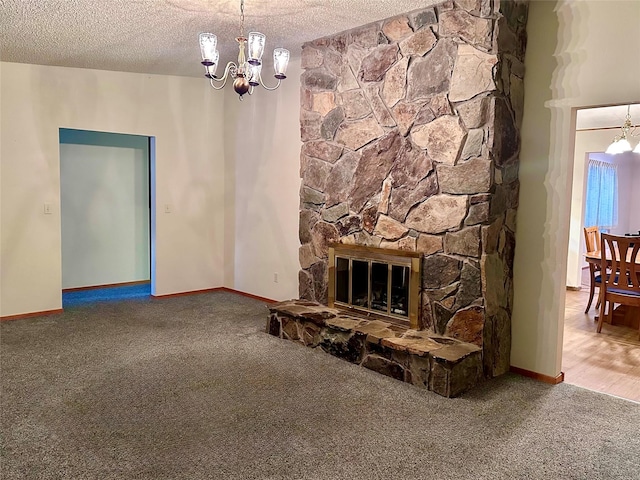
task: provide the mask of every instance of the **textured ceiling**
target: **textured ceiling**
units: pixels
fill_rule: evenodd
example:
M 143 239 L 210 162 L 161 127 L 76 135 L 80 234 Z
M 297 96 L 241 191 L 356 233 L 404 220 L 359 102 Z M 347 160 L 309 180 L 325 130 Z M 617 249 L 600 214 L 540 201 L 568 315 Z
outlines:
M 631 104 L 630 106 L 622 105 L 582 109 L 577 111 L 576 129 L 580 130 L 587 129 L 618 128 L 622 126 L 625 121 L 628 110 L 633 124 L 634 125 L 640 125 L 640 104 Z
M 198 76 L 203 75 L 197 36 L 201 31 L 217 34 L 221 64 L 237 59 L 237 44 L 234 39 L 239 34 L 240 0 L 0 0 L 0 57 L 1 61 L 159 74 Z M 290 50 L 293 57 L 298 57 L 304 42 L 434 4 L 438 0 L 245 0 L 245 31 L 262 31 L 266 36 L 265 65 L 271 68 L 271 51 L 280 46 Z

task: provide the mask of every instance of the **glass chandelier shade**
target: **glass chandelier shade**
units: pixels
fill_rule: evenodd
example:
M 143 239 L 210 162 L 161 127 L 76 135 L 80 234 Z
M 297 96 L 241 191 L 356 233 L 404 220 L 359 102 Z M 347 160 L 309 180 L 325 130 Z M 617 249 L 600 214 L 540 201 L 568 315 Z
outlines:
M 608 147 L 605 153 L 613 155 L 622 153 L 632 151 L 632 148 L 628 140 L 624 139 L 620 139 L 611 143 Z
M 213 34 L 209 33 L 200 33 L 199 38 L 202 60 L 202 64 L 206 66 L 210 66 L 217 63 L 217 36 Z
M 256 32 L 250 32 L 248 39 L 248 51 L 249 57 L 248 62 L 252 65 L 261 65 L 261 61 L 264 50 L 266 38 L 264 34 Z
M 289 60 L 290 55 L 289 51 L 283 48 L 276 48 L 273 55 L 274 59 L 274 63 L 275 77 L 280 80 L 286 78 L 286 75 L 285 75 Z
M 261 70 L 262 66 L 260 65 L 251 65 L 248 71 L 249 72 L 247 76 L 249 85 L 254 87 L 260 85 L 259 78 L 260 80 L 261 74 Z
M 217 38 L 215 34 L 209 33 L 200 33 L 199 40 L 202 59 L 201 63 L 205 68 L 205 75 L 214 89 L 219 90 L 225 86 L 229 76 L 233 79 L 234 88 L 241 98 L 246 93 L 252 94 L 254 87 L 261 86 L 267 90 L 274 90 L 278 88 L 282 80 L 286 78 L 286 71 L 291 53 L 285 48 L 276 48 L 273 54 L 276 85 L 272 87 L 265 85 L 261 76 L 262 62 L 266 41 L 266 36 L 258 32 L 250 32 L 248 37 L 244 37 L 244 0 L 240 0 L 241 19 L 240 26 L 240 36 L 235 39 L 238 43 L 239 50 L 237 62 L 228 62 L 221 77 L 216 77 L 216 72 L 219 62 L 219 52 L 217 48 Z
M 613 141 L 606 150 L 605 153 L 613 155 L 629 152 L 640 153 L 640 141 L 637 146 L 633 150 L 628 138 L 634 137 L 640 135 L 635 133 L 637 126 L 632 125 L 630 113 L 630 106 L 629 104 L 625 121 L 621 127 L 621 134 L 615 137 Z

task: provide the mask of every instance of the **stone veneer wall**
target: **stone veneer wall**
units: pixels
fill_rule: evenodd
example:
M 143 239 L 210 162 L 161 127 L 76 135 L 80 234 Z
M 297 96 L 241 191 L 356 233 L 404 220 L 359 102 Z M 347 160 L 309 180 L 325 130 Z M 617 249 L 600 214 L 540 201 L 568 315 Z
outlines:
M 423 279 L 421 289 L 421 328 L 482 346 L 484 374 L 492 377 L 509 369 L 513 288 L 514 231 L 519 188 L 518 177 L 519 130 L 523 109 L 523 88 L 527 3 L 492 0 L 455 0 L 304 44 L 302 53 L 301 122 L 301 168 L 300 255 L 299 297 L 327 304 L 327 251 L 330 241 L 416 251 L 423 253 Z

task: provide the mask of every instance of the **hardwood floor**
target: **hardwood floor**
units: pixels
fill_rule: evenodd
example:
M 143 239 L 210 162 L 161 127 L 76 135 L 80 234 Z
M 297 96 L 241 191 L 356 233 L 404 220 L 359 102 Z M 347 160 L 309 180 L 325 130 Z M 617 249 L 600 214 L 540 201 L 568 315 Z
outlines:
M 588 299 L 588 287 L 584 287 L 581 291 L 566 291 L 566 301 L 562 369 L 565 374 L 565 382 L 598 391 L 640 402 L 640 344 L 638 330 L 622 326 L 613 326 L 605 323 L 600 334 L 596 333 L 596 323 L 593 318 L 597 315 L 595 308 L 596 298 L 587 314 L 583 313 Z

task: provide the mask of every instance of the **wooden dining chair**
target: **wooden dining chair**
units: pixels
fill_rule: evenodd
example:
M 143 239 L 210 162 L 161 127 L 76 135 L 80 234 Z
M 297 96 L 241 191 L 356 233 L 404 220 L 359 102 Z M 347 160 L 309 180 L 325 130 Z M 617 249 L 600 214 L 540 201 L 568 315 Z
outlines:
M 600 265 L 589 261 L 590 287 L 590 294 L 587 306 L 585 310 L 586 314 L 589 310 L 592 303 L 596 286 L 600 288 L 601 282 Z M 597 226 L 584 227 L 584 233 L 587 253 L 599 251 L 600 249 L 600 234 Z M 596 309 L 598 309 L 600 305 L 600 296 L 598 296 L 598 300 L 596 304 Z
M 602 275 L 601 291 L 600 296 L 601 301 L 597 332 L 601 332 L 603 321 L 606 313 L 608 322 L 611 322 L 614 303 L 640 308 L 640 244 L 637 237 L 630 237 L 602 234 L 601 257 L 601 270 L 606 272 L 609 267 L 611 272 L 619 272 L 615 275 Z M 608 312 L 606 312 L 607 303 L 609 304 Z

